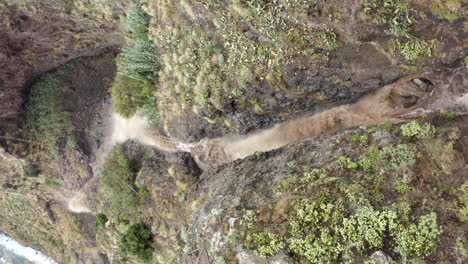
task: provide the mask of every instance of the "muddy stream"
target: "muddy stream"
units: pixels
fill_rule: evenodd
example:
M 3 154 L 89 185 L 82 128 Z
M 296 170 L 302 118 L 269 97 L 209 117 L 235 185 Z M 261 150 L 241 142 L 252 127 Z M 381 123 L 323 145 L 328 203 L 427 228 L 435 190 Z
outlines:
M 417 74 L 404 77 L 394 83 L 379 89 L 376 93 L 368 95 L 354 104 L 340 106 L 318 113 L 277 124 L 271 128 L 255 131 L 246 135 L 230 135 L 218 138 L 205 138 L 198 142 L 183 142 L 160 135 L 158 131 L 152 128 L 142 116 L 136 115 L 129 119 L 125 119 L 114 113 L 110 113 L 111 119 L 111 129 L 108 138 L 98 152 L 95 170 L 99 169 L 112 146 L 130 139 L 168 152 L 189 152 L 202 170 L 225 163 L 244 158 L 257 152 L 263 152 L 279 148 L 286 145 L 315 136 L 330 134 L 342 129 L 350 127 L 376 125 L 387 120 L 397 123 L 410 120 L 425 114 L 440 112 L 453 112 L 459 115 L 468 115 L 468 70 L 464 68 L 459 68 L 448 72 L 436 72 Z M 74 212 L 81 213 L 91 212 L 84 204 L 85 197 L 80 190 L 69 202 L 69 209 Z

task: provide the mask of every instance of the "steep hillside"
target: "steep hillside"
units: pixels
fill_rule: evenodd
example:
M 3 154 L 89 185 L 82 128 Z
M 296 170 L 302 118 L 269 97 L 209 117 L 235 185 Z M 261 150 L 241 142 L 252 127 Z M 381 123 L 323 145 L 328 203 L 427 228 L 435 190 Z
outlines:
M 0 5 L 0 231 L 54 258 L 58 263 L 362 263 L 467 263 L 468 119 L 468 66 L 466 41 L 468 2 L 464 0 L 153 0 L 103 1 L 99 0 L 51 1 L 3 0 Z

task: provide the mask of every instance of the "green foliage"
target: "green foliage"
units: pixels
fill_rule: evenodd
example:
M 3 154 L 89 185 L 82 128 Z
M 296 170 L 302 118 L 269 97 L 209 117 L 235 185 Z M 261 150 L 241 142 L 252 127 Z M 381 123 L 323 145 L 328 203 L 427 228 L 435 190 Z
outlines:
M 69 65 L 65 65 L 53 72 L 44 75 L 32 86 L 26 107 L 26 123 L 34 140 L 41 143 L 49 154 L 59 155 L 59 146 L 62 140 L 65 136 L 65 128 L 70 125 L 70 117 L 69 113 L 65 112 L 63 105 L 63 91 L 67 88 L 66 80 L 73 67 Z
M 111 89 L 112 104 L 116 112 L 123 116 L 127 118 L 133 116 L 137 110 L 148 102 L 152 100 L 155 92 L 154 86 L 149 83 L 142 82 L 126 76 L 124 75 L 117 75 Z
M 343 219 L 343 226 L 340 230 L 340 232 L 346 242 L 354 246 L 359 250 L 363 251 L 367 249 L 382 248 L 386 233 L 397 228 L 396 219 L 399 217 L 395 211 L 389 210 L 378 211 L 369 206 L 363 206 L 356 209 L 356 213 L 352 217 Z
M 106 215 L 102 213 L 98 213 L 97 215 L 96 213 L 96 226 L 97 228 L 101 227 L 105 227 L 106 222 L 107 224 L 108 219 Z
M 149 192 L 148 191 L 145 187 L 141 187 L 139 188 L 138 189 L 138 193 L 140 197 L 142 203 L 143 203 L 149 200 L 150 196 Z
M 358 166 L 358 164 L 354 162 L 349 158 L 344 156 L 340 156 L 338 160 L 338 164 L 339 163 L 341 168 L 356 169 Z
M 130 226 L 126 234 L 121 238 L 119 246 L 121 252 L 125 255 L 132 255 L 137 257 L 141 261 L 147 263 L 151 261 L 154 249 L 148 244 L 151 239 L 151 233 L 149 229 L 142 223 L 137 223 Z
M 435 128 L 431 125 L 427 123 L 421 125 L 416 121 L 412 121 L 410 122 L 405 124 L 400 127 L 401 131 L 401 134 L 406 137 L 415 137 L 419 139 L 429 138 L 433 136 L 435 133 Z
M 317 200 L 305 199 L 301 202 L 301 206 L 293 215 L 289 222 L 290 228 L 289 228 L 292 238 L 288 241 L 290 251 L 296 255 L 305 257 L 310 263 L 317 263 L 322 261 L 326 263 L 331 263 L 336 261 L 339 257 L 341 253 L 345 248 L 340 242 L 340 237 L 337 229 L 339 222 L 343 217 L 344 211 L 342 200 L 330 202 L 323 198 Z
M 458 217 L 463 221 L 468 221 L 468 182 L 465 182 L 459 189 L 459 193 L 458 211 Z
M 40 171 L 38 167 L 34 164 L 28 161 L 26 164 L 24 164 L 22 168 L 23 170 L 23 176 L 26 177 L 36 177 L 39 175 Z
M 429 255 L 436 246 L 435 242 L 435 238 L 442 232 L 437 225 L 437 215 L 434 213 L 429 213 L 431 214 L 424 215 L 419 218 L 418 224 L 411 224 L 407 227 L 400 230 L 395 234 L 395 240 L 398 248 L 403 256 L 425 256 Z
M 300 183 L 310 183 L 316 180 L 325 178 L 327 176 L 327 172 L 325 168 L 320 169 L 314 168 L 311 170 L 305 171 L 303 177 L 302 176 L 299 180 Z
M 376 17 L 378 24 L 384 24 L 388 26 L 388 32 L 398 37 L 409 37 L 409 33 L 410 27 L 415 20 L 411 14 L 412 10 L 405 1 L 397 0 L 363 0 L 364 10 L 365 14 L 371 16 Z
M 350 141 L 353 142 L 359 143 L 362 144 L 367 144 L 368 142 L 368 135 L 360 135 L 362 136 L 356 135 L 351 135 L 350 137 Z
M 142 82 L 148 82 L 153 83 L 158 82 L 159 77 L 158 73 L 161 67 L 160 61 L 156 56 L 156 49 L 154 45 L 151 40 L 141 38 L 136 40 L 132 46 L 125 47 L 121 55 L 123 58 L 121 66 L 121 74 Z
M 379 128 L 386 129 L 392 129 L 394 125 L 393 122 L 389 121 L 391 120 L 387 120 L 385 121 L 379 125 L 381 127 Z
M 141 204 L 141 198 L 138 196 L 134 182 L 137 172 L 135 164 L 126 156 L 124 145 L 117 145 L 111 152 L 106 159 L 102 173 L 102 176 L 100 192 L 103 197 L 103 200 L 108 202 L 109 209 L 113 216 L 117 218 L 126 218 L 139 212 L 138 206 Z
M 127 19 L 127 25 L 132 35 L 131 45 L 124 48 L 118 62 L 119 72 L 115 79 L 111 91 L 112 101 L 116 112 L 127 118 L 135 114 L 140 108 L 151 123 L 158 123 L 159 119 L 159 112 L 157 104 L 156 89 L 159 78 L 159 72 L 162 66 L 160 61 L 156 54 L 156 47 L 150 39 L 149 41 L 148 30 L 151 17 L 139 6 L 135 4 L 130 9 Z
M 455 119 L 457 116 L 457 114 L 453 112 L 441 112 L 440 114 L 444 117 L 450 119 Z
M 414 191 L 415 189 L 414 187 L 406 183 L 400 183 L 395 186 L 395 190 L 400 193 L 404 193 Z
M 435 14 L 437 17 L 451 21 L 455 20 L 459 18 L 461 14 L 462 4 L 461 0 L 433 0 L 430 6 L 431 12 Z
M 283 240 L 277 235 L 272 233 L 264 232 L 258 232 L 260 233 L 256 233 L 252 234 L 253 240 L 257 248 L 255 251 L 255 253 L 263 257 L 267 257 L 272 256 L 279 252 L 279 250 L 280 250 L 285 247 L 285 244 Z
M 423 40 L 416 38 L 410 38 L 410 40 L 408 41 L 401 42 L 397 39 L 393 39 L 389 40 L 388 45 L 390 52 L 393 53 L 399 52 L 409 63 L 413 63 L 422 58 L 427 57 L 432 57 L 432 49 L 435 45 L 435 41 L 431 41 L 427 42 Z
M 127 23 L 127 27 L 130 31 L 135 36 L 139 38 L 147 38 L 148 34 L 148 29 L 150 22 L 151 17 L 139 6 L 139 5 L 135 4 L 130 7 L 128 16 L 127 17 L 126 21 Z

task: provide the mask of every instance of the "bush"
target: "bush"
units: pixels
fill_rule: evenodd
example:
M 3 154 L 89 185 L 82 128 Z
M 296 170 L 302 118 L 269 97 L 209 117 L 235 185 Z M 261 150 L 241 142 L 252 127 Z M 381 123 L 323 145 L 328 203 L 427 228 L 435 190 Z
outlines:
M 24 165 L 23 166 L 23 175 L 26 177 L 37 177 L 39 175 L 40 171 L 38 167 L 36 165 L 29 162 L 28 162 Z
M 111 152 L 105 161 L 104 168 L 102 172 L 102 176 L 100 192 L 103 197 L 103 200 L 108 201 L 109 209 L 113 216 L 117 218 L 122 217 L 127 218 L 138 213 L 139 211 L 138 207 L 141 202 L 136 190 L 134 183 L 137 171 L 133 162 L 125 155 L 125 149 L 123 145 L 117 145 Z
M 149 24 L 150 22 L 150 16 L 139 6 L 135 4 L 130 7 L 128 16 L 126 20 L 127 22 L 127 27 L 134 36 L 142 38 L 147 37 Z
M 101 213 L 97 213 L 99 214 L 96 214 L 96 227 L 105 227 L 106 222 L 107 224 L 108 219 L 106 215 Z
M 58 155 L 59 151 L 59 145 L 65 134 L 65 128 L 71 123 L 69 113 L 64 111 L 63 102 L 63 92 L 66 86 L 65 81 L 73 66 L 63 66 L 56 71 L 44 75 L 32 86 L 26 107 L 26 123 L 33 138 L 44 146 L 46 151 L 54 155 Z
M 122 59 L 121 72 L 122 74 L 134 79 L 138 80 L 142 82 L 157 82 L 159 77 L 158 73 L 161 67 L 158 59 L 155 54 L 156 50 L 154 44 L 150 40 L 142 38 L 135 41 L 134 45 L 124 48 L 122 53 L 123 61 Z
M 132 116 L 136 113 L 137 109 L 141 107 L 147 103 L 152 96 L 151 94 L 154 93 L 153 88 L 151 84 L 142 82 L 126 76 L 122 75 L 117 75 L 113 84 L 111 88 L 111 92 L 112 102 L 115 111 L 124 117 L 128 118 Z
M 364 7 L 364 11 L 367 15 L 372 16 L 376 16 L 378 24 L 384 24 L 389 27 L 388 32 L 396 36 L 403 36 L 408 37 L 409 33 L 410 27 L 415 20 L 411 14 L 412 10 L 408 5 L 408 4 L 400 0 L 364 0 L 363 3 Z
M 130 226 L 127 232 L 121 239 L 119 247 L 122 253 L 126 255 L 131 255 L 136 256 L 140 260 L 144 262 L 149 262 L 152 258 L 152 254 L 154 249 L 148 244 L 151 238 L 151 233 L 149 229 L 142 223 L 138 223 Z
M 152 41 L 148 38 L 148 28 L 150 21 L 150 17 L 139 5 L 133 5 L 130 10 L 127 19 L 127 26 L 131 33 L 132 45 L 124 48 L 122 53 L 118 62 L 119 72 L 111 89 L 112 102 L 116 112 L 127 118 L 135 114 L 138 109 L 142 109 L 144 113 L 152 123 L 157 123 L 159 116 L 159 112 L 157 107 L 156 88 L 156 84 L 159 80 L 159 71 L 162 67 L 159 59 L 156 55 L 156 48 Z
M 420 216 L 418 224 L 412 224 L 405 228 L 399 231 L 395 236 L 396 244 L 400 251 L 403 256 L 426 256 L 430 254 L 436 245 L 435 240 L 437 236 L 442 232 L 437 225 L 437 215 L 434 213 L 429 213 L 431 214 Z

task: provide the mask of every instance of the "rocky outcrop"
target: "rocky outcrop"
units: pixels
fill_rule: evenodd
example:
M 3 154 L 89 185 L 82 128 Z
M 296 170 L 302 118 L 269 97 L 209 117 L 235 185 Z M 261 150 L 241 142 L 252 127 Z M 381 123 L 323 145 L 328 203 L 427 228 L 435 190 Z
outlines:
M 107 49 L 121 46 L 124 40 L 124 30 L 119 21 L 122 16 L 128 1 L 121 1 L 117 4 L 104 4 L 99 1 L 91 1 L 87 4 L 83 1 L 64 2 L 56 1 L 28 1 L 1 1 L 0 6 L 0 125 L 4 129 L 8 129 L 7 123 L 19 124 L 19 118 L 24 110 L 23 106 L 29 92 L 29 87 L 39 75 L 78 57 L 95 55 L 102 53 Z

